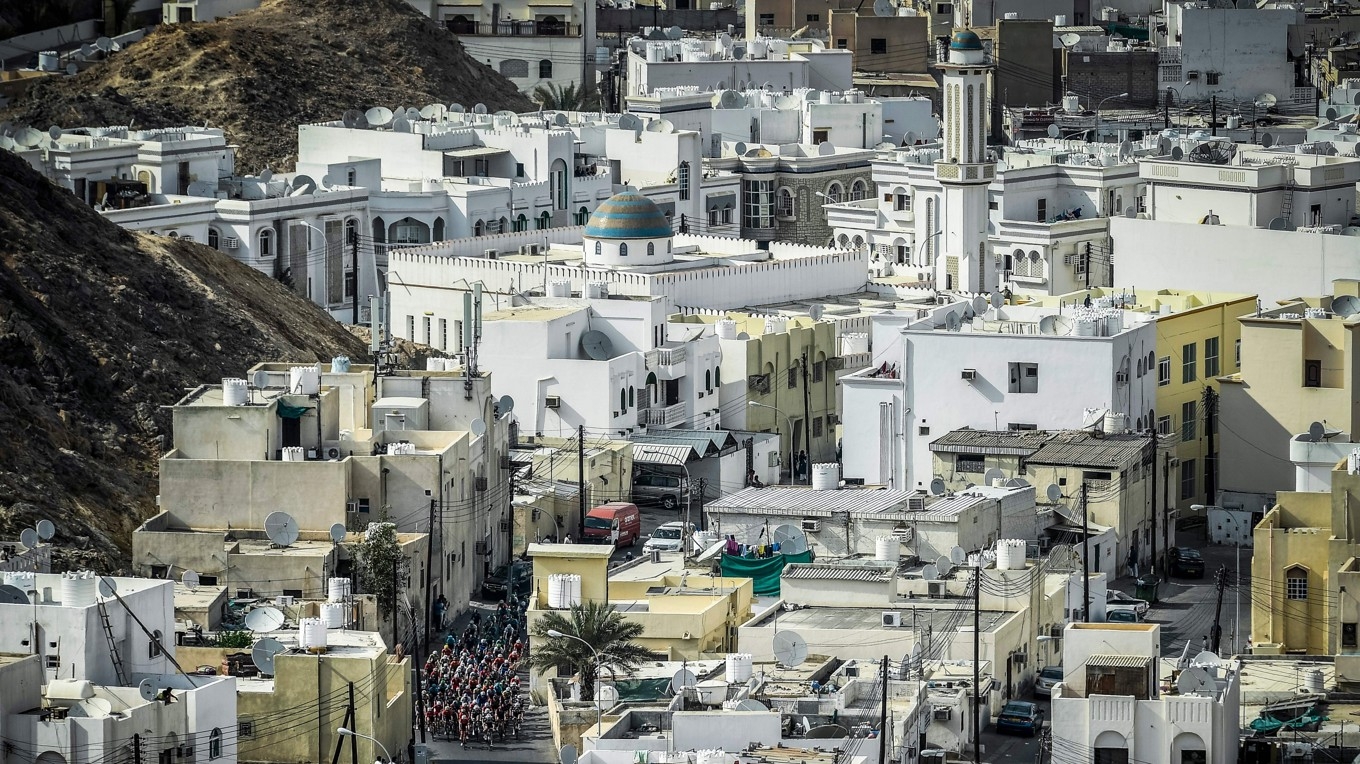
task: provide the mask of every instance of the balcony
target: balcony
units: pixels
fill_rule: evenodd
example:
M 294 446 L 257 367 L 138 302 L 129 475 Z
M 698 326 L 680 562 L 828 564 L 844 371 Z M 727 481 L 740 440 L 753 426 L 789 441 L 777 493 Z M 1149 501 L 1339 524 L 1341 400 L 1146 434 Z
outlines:
M 482 23 L 459 16 L 444 20 L 447 29 L 455 35 L 464 36 L 529 37 L 579 37 L 582 29 L 579 24 L 566 23 L 558 20 L 514 20 L 491 23 Z
M 684 367 L 687 355 L 685 345 L 671 348 L 661 348 L 648 351 L 645 356 L 645 364 L 648 371 L 656 372 L 659 378 L 672 379 L 684 375 Z
M 687 403 L 681 402 L 665 407 L 653 407 L 644 409 L 639 412 L 642 424 L 653 427 L 662 427 L 666 428 L 675 427 L 686 422 L 688 418 L 688 408 Z

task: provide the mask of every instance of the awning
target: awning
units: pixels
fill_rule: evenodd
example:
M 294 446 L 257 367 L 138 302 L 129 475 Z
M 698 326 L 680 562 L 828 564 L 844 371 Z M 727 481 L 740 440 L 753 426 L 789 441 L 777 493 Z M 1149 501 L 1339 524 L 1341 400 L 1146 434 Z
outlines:
M 707 209 L 710 210 L 721 209 L 725 207 L 735 208 L 736 204 L 736 197 L 735 193 L 724 193 L 720 194 L 714 194 L 707 197 L 706 201 Z
M 445 156 L 456 158 L 460 158 L 497 155 L 509 153 L 508 150 L 499 148 L 482 146 L 473 146 L 448 150 L 444 152 Z
M 291 419 L 296 419 L 300 418 L 307 412 L 311 410 L 311 407 L 301 406 L 294 406 L 280 401 L 277 405 L 278 416 L 282 418 Z
M 633 447 L 633 460 L 635 464 L 645 464 L 676 465 L 686 463 L 697 457 L 693 447 L 688 445 L 674 445 L 634 442 Z

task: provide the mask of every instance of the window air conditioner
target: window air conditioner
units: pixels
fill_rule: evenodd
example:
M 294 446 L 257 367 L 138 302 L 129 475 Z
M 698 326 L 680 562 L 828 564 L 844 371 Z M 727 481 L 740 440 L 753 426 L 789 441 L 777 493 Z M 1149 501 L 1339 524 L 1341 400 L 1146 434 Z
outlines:
M 944 581 L 930 581 L 928 584 L 928 596 L 931 598 L 943 598 L 946 593 L 946 585 Z
M 933 716 L 935 720 L 942 721 L 949 721 L 952 717 L 952 708 L 947 706 L 935 706 L 933 709 Z
M 961 378 L 964 380 L 971 381 L 976 378 L 976 369 L 963 369 L 961 373 Z
M 814 533 L 820 531 L 820 521 L 815 519 L 803 519 L 801 522 L 801 529 L 806 532 L 810 532 Z
M 237 237 L 225 237 L 223 240 L 224 247 L 227 249 L 235 249 L 239 248 L 239 241 Z
M 551 409 L 556 409 L 560 408 L 560 396 L 553 395 L 545 396 L 545 407 Z
M 833 426 L 841 424 L 841 417 L 837 414 L 828 414 L 827 418 L 828 424 Z
M 902 614 L 898 611 L 883 611 L 881 614 L 882 627 L 890 627 L 897 628 L 902 626 Z
M 827 368 L 831 370 L 843 370 L 845 363 L 844 358 L 839 356 L 826 359 Z

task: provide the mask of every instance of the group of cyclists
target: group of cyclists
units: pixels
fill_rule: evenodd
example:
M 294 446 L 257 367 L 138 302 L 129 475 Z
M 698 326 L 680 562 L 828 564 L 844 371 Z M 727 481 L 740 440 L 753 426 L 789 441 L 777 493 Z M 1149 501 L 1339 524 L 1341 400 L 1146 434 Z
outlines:
M 518 738 L 528 704 L 527 696 L 522 692 L 518 672 L 527 651 L 525 624 L 525 604 L 513 594 L 500 604 L 492 615 L 483 618 L 480 612 L 474 612 L 472 620 L 459 636 L 447 635 L 442 647 L 427 658 L 422 675 L 427 725 L 436 739 L 459 740 L 465 749 L 470 742 L 482 742 L 489 748 L 513 735 Z

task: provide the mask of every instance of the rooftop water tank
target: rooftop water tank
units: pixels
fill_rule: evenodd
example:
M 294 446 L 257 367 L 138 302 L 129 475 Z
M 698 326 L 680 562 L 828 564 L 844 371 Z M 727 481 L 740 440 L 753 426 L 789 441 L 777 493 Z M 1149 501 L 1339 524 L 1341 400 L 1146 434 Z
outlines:
M 337 356 L 332 359 L 332 372 L 337 373 L 345 373 L 349 372 L 351 365 L 351 359 L 347 356 Z
M 351 597 L 352 589 L 352 580 L 348 578 L 333 577 L 328 580 L 328 601 L 332 603 L 338 603 L 347 601 Z
M 820 463 L 812 465 L 812 477 L 811 486 L 813 490 L 822 491 L 838 490 L 840 477 L 839 470 L 839 463 Z
M 290 378 L 289 391 L 294 394 L 315 395 L 319 393 L 320 383 L 320 370 L 315 366 L 295 366 L 290 368 Z
M 571 281 L 564 279 L 557 279 L 549 282 L 548 296 L 553 297 L 571 297 Z
M 729 318 L 721 318 L 715 324 L 715 333 L 721 339 L 736 339 L 738 333 L 736 322 Z
M 748 653 L 728 653 L 725 659 L 725 675 L 728 683 L 743 683 L 749 680 L 753 673 L 753 656 Z
M 548 599 L 549 607 L 555 609 L 565 609 L 581 603 L 581 577 L 576 574 L 553 574 L 549 576 Z
M 63 573 L 61 577 L 60 593 L 61 603 L 64 607 L 86 607 L 95 604 L 97 593 L 97 576 L 89 571 Z
M 239 378 L 222 378 L 222 392 L 223 404 L 227 406 L 245 406 L 249 400 L 249 393 L 247 381 Z
M 997 567 L 1001 570 L 1023 570 L 1026 565 L 1026 541 L 1019 539 L 1004 539 L 998 542 L 997 555 Z
M 890 535 L 878 536 L 875 541 L 875 559 L 882 562 L 887 562 L 895 565 L 900 561 L 901 547 L 900 539 L 896 536 Z
M 298 462 L 305 461 L 305 451 L 303 447 L 284 447 L 282 450 L 282 461 L 289 462 Z

